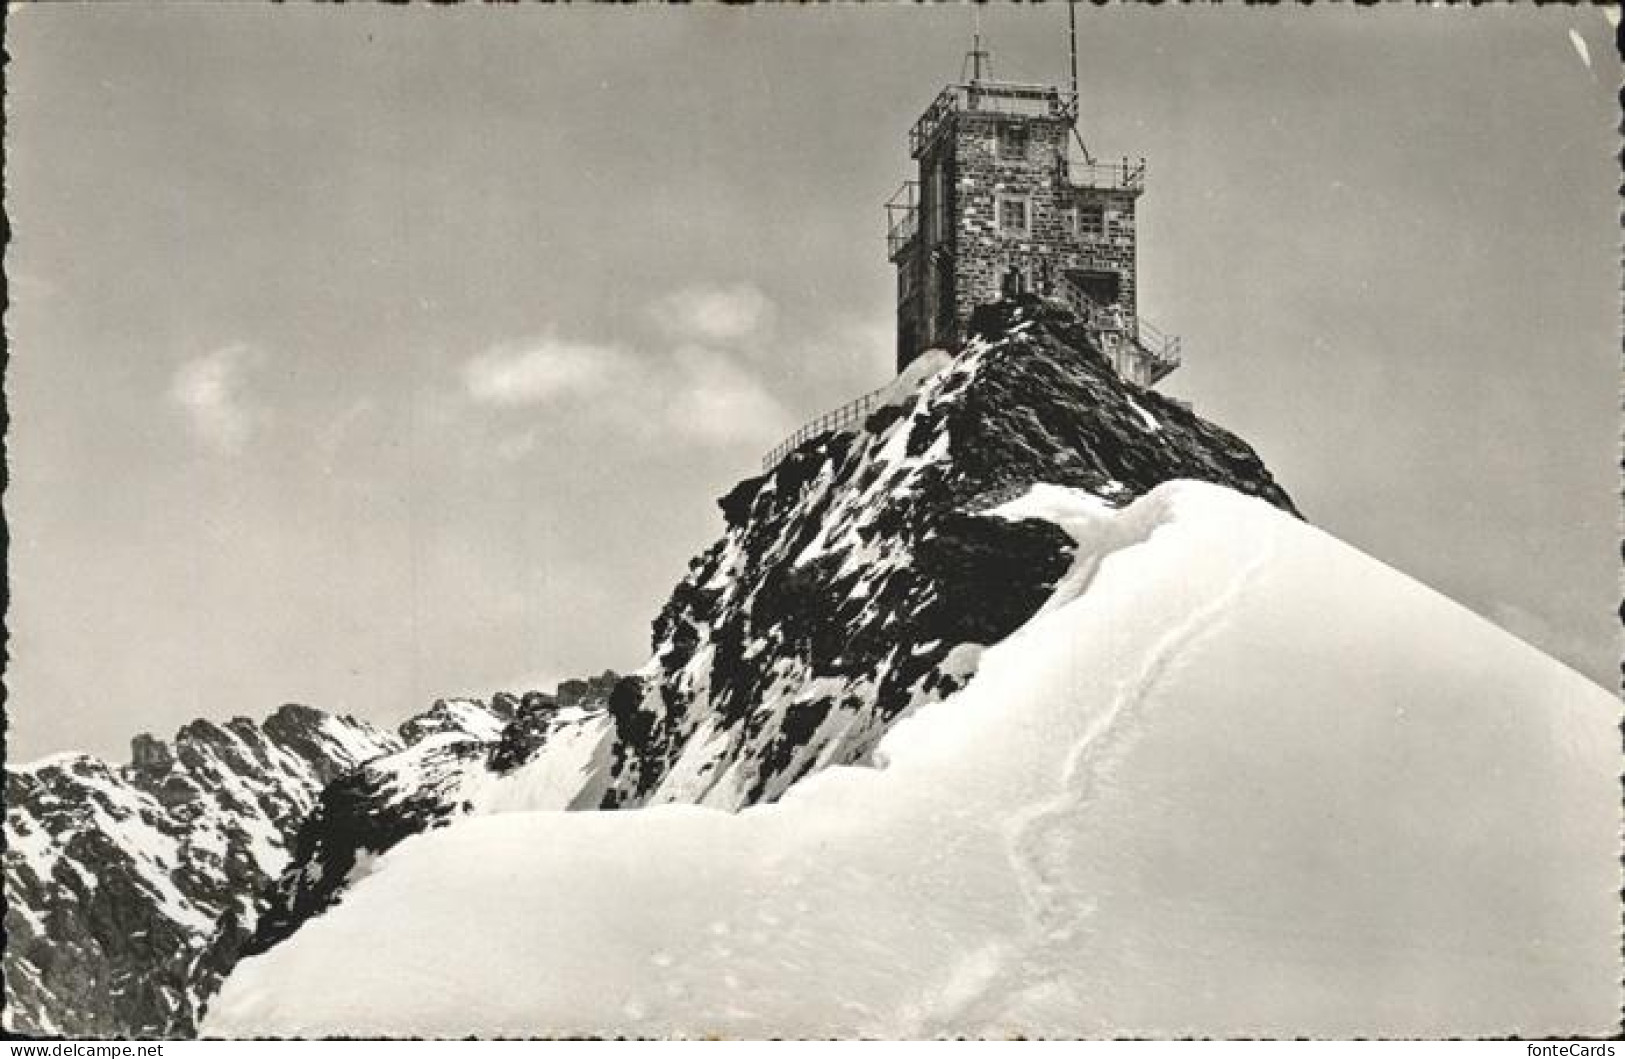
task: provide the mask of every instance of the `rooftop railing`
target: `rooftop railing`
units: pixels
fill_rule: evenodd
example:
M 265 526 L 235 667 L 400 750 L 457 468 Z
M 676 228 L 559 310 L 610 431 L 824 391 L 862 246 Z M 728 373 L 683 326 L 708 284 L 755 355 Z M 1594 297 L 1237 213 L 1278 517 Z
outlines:
M 974 81 L 968 84 L 948 85 L 910 130 L 910 156 L 919 157 L 935 138 L 951 115 L 962 112 L 997 113 L 1057 119 L 1071 121 L 1076 115 L 1076 96 L 1052 86 L 1032 85 L 987 81 Z
M 1065 176 L 1072 187 L 1099 189 L 1144 190 L 1146 167 L 1145 158 L 1135 159 L 1124 158 L 1115 162 L 1085 162 L 1078 160 L 1067 160 L 1065 164 Z

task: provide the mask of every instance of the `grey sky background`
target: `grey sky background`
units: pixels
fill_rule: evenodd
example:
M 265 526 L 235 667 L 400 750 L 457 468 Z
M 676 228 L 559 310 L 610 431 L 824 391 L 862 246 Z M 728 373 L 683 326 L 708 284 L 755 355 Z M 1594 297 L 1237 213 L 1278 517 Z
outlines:
M 302 702 L 391 722 L 446 694 L 487 692 L 643 662 L 649 624 L 690 557 L 721 532 L 713 501 L 797 423 L 890 377 L 892 288 L 878 204 L 908 175 L 906 128 L 960 68 L 973 20 L 969 8 L 431 8 L 52 4 L 11 11 L 8 116 L 10 491 L 13 665 L 7 676 L 13 759 L 74 747 L 124 757 L 131 734 Z M 1151 175 L 1140 218 L 1142 309 L 1186 341 L 1187 365 L 1163 387 L 1254 444 L 1313 522 L 1496 620 L 1613 688 L 1619 292 L 1613 32 L 1599 10 L 1079 7 L 1084 133 L 1098 154 L 1147 156 Z M 1067 68 L 1064 6 L 985 9 L 996 77 L 1062 82 Z

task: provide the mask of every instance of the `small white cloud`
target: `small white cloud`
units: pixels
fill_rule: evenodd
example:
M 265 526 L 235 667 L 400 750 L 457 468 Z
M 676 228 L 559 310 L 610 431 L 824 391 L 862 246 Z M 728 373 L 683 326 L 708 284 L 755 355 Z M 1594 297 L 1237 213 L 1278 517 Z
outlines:
M 234 344 L 181 364 L 171 382 L 169 397 L 185 416 L 194 436 L 204 444 L 224 454 L 240 452 L 264 413 L 253 406 L 247 384 L 247 376 L 261 359 L 258 352 L 243 344 Z
M 792 427 L 791 417 L 785 408 L 753 375 L 724 353 L 693 346 L 678 349 L 672 359 L 680 377 L 666 406 L 666 427 L 672 433 L 697 444 L 721 446 L 748 443 L 768 447 Z
M 759 334 L 771 321 L 775 312 L 774 303 L 759 289 L 747 282 L 728 287 L 691 287 L 666 296 L 651 305 L 651 314 L 669 334 L 678 339 L 708 342 L 734 342 Z
M 625 355 L 613 347 L 571 342 L 550 337 L 517 344 L 505 343 L 474 357 L 463 366 L 463 378 L 468 395 L 479 403 L 503 406 L 539 405 L 564 397 L 578 397 L 602 392 L 614 386 L 625 365 Z
M 641 443 L 710 448 L 733 446 L 768 448 L 795 425 L 792 416 L 764 384 L 755 361 L 725 347 L 683 342 L 668 350 L 642 351 L 547 338 L 521 342 L 506 342 L 470 359 L 462 365 L 463 412 L 475 407 L 531 410 L 547 406 L 549 428 L 541 429 L 535 423 L 485 416 L 478 429 L 466 431 L 475 460 L 519 461 L 547 445 L 554 429 L 564 436 L 608 435 Z

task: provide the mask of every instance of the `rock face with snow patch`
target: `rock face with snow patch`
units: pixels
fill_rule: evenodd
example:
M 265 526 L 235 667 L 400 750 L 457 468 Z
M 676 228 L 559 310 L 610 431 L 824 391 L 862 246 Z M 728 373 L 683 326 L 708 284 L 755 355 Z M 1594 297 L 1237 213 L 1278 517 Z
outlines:
M 861 428 L 813 437 L 767 474 L 743 481 L 720 502 L 728 525 L 723 538 L 696 559 L 653 624 L 653 657 L 638 673 L 599 686 L 608 710 L 522 706 L 495 748 L 466 741 L 430 743 L 373 763 L 327 792 L 250 948 L 256 953 L 285 939 L 313 914 L 331 906 L 369 859 L 416 832 L 463 815 L 527 809 L 635 808 L 662 803 L 697 803 L 731 810 L 777 799 L 797 780 L 826 766 L 865 763 L 892 722 L 957 690 L 972 676 L 981 647 L 1000 641 L 1038 611 L 1072 563 L 1073 542 L 1060 528 L 1039 519 L 988 519 L 977 514 L 1040 481 L 1082 489 L 1118 507 L 1173 479 L 1201 479 L 1296 512 L 1248 445 L 1167 398 L 1121 381 L 1067 312 L 1033 298 L 986 307 L 973 319 L 972 340 L 957 358 L 938 353 L 915 362 Z
M 607 744 L 611 729 L 605 707 L 616 676 L 610 672 L 589 681 L 566 681 L 557 697 L 533 691 L 517 698 L 503 693 L 492 698 L 485 723 L 467 723 L 454 729 L 407 725 L 422 736 L 413 746 L 375 759 L 327 787 L 297 837 L 292 864 L 278 882 L 254 934 L 242 948 L 245 956 L 261 952 L 289 936 L 301 923 L 330 906 L 347 883 L 365 871 L 370 859 L 406 838 L 467 813 L 497 812 L 505 808 L 595 808 L 608 773 Z M 473 704 L 462 703 L 465 716 Z
M 212 990 L 254 925 L 258 894 L 282 869 L 292 833 L 326 784 L 370 757 L 400 748 L 400 740 L 363 722 L 288 704 L 259 724 L 241 717 L 220 725 L 198 720 L 183 727 L 170 745 L 143 734 L 133 741 L 133 762 L 118 766 L 89 755 L 62 755 L 6 772 L 5 1027 L 10 1033 L 171 1037 L 193 1031 L 200 998 Z
M 611 700 L 617 726 L 616 769 L 605 807 L 692 801 L 731 809 L 778 798 L 796 780 L 827 765 L 865 762 L 882 734 L 898 716 L 957 689 L 973 670 L 976 649 L 1002 639 L 1036 612 L 1070 564 L 1071 541 L 1047 522 L 986 520 L 975 513 L 1040 481 L 1083 489 L 1117 506 L 1171 479 L 1200 479 L 1254 495 L 1292 512 L 1290 501 L 1246 443 L 1164 397 L 1121 381 L 1067 311 L 1029 297 L 979 309 L 964 353 L 921 366 L 917 386 L 900 385 L 859 430 L 815 437 L 765 476 L 746 480 L 722 500 L 728 534 L 698 559 L 655 623 L 653 660 Z

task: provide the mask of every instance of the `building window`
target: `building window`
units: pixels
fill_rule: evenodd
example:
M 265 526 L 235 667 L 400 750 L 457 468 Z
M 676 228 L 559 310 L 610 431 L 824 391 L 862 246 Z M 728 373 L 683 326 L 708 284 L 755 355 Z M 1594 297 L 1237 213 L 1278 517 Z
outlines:
M 997 203 L 998 217 L 998 226 L 1001 233 L 1009 235 L 1024 235 L 1030 233 L 1030 203 L 1026 197 L 1012 196 L 1000 196 Z
M 1026 126 L 1011 124 L 999 125 L 997 140 L 998 156 L 1003 159 L 1020 160 L 1027 158 L 1029 138 Z
M 1077 223 L 1076 231 L 1079 238 L 1088 239 L 1100 239 L 1105 233 L 1105 217 L 1103 208 L 1098 205 L 1085 205 L 1079 206 L 1076 213 Z

